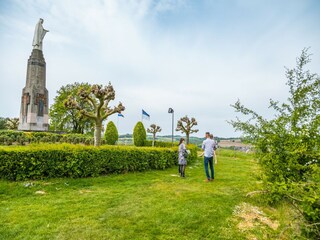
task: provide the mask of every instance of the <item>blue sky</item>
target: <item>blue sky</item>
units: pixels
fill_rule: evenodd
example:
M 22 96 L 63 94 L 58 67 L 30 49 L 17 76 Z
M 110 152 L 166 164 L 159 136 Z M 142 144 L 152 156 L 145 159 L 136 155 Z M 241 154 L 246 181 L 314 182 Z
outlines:
M 116 90 L 116 102 L 121 101 L 126 107 L 125 118 L 120 120 L 119 127 L 120 133 L 131 133 L 136 122 L 140 120 L 142 107 L 151 115 L 151 122 L 145 121 L 146 127 L 154 122 L 163 128 L 162 134 L 171 134 L 171 119 L 167 111 L 170 106 L 174 108 L 176 118 L 186 115 L 198 119 L 199 137 L 207 130 L 218 136 L 239 136 L 226 121 L 235 118 L 236 115 L 230 105 L 239 98 L 246 105 L 271 118 L 272 113 L 267 107 L 270 98 L 282 101 L 286 99 L 288 90 L 285 84 L 284 66 L 294 67 L 296 58 L 304 47 L 310 47 L 312 62 L 309 66 L 311 71 L 320 73 L 320 2 L 316 0 L 249 1 L 241 0 L 220 1 L 216 0 L 156 0 L 108 0 L 104 1 L 66 0 L 45 1 L 39 0 L 1 0 L 0 5 L 0 117 L 15 117 L 19 115 L 21 92 L 25 84 L 26 64 L 32 49 L 31 44 L 35 25 L 40 17 L 44 18 L 44 27 L 50 31 L 45 37 L 43 50 L 47 65 L 47 87 L 52 105 L 57 90 L 63 85 L 75 82 L 84 82 L 106 84 L 111 81 Z M 116 117 L 112 116 L 109 120 L 116 121 Z

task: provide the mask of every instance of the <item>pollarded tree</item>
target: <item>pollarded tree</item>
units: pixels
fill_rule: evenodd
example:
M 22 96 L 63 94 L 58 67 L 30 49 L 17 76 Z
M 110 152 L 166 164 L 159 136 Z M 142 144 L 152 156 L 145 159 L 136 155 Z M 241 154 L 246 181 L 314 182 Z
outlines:
M 147 132 L 152 134 L 153 136 L 152 146 L 156 145 L 155 144 L 156 133 L 161 132 L 161 130 L 162 130 L 160 126 L 157 126 L 156 124 L 152 124 L 151 123 L 150 128 L 147 129 Z
M 133 133 L 133 137 L 134 145 L 137 146 L 144 146 L 146 141 L 146 131 L 144 126 L 142 122 L 140 121 L 135 125 Z
M 179 121 L 178 119 L 176 131 L 181 131 L 181 132 L 186 134 L 186 143 L 189 144 L 189 140 L 190 134 L 195 133 L 199 131 L 198 129 L 191 129 L 198 124 L 195 118 L 193 116 L 190 120 L 187 115 L 184 117 L 182 117 Z
M 116 106 L 112 108 L 108 106 L 110 102 L 115 99 L 115 91 L 110 82 L 108 85 L 104 87 L 101 85 L 96 85 L 98 84 L 93 85 L 89 88 L 81 88 L 78 93 L 79 99 L 78 101 L 73 94 L 69 96 L 67 101 L 65 102 L 65 106 L 71 109 L 75 109 L 79 111 L 81 115 L 85 116 L 90 119 L 91 119 L 95 122 L 94 141 L 94 146 L 100 146 L 101 140 L 102 122 L 107 119 L 111 115 L 116 113 L 120 113 L 126 109 L 121 102 Z M 91 107 L 89 109 L 80 107 L 82 103 L 88 103 Z
M 110 145 L 115 145 L 115 144 L 118 140 L 118 132 L 117 128 L 113 122 L 114 121 L 110 121 L 110 123 L 109 121 L 106 127 L 105 136 L 104 135 L 107 144 Z
M 7 117 L 6 122 L 7 129 L 14 130 L 18 129 L 19 123 L 19 118 L 8 118 Z
M 91 105 L 87 102 L 81 101 L 80 96 L 78 96 L 78 92 L 81 88 L 85 88 L 90 89 L 91 85 L 87 83 L 79 83 L 75 82 L 75 83 L 66 85 L 61 87 L 57 92 L 57 96 L 54 98 L 54 102 L 49 111 L 50 117 L 50 129 L 57 131 L 63 131 L 76 133 L 80 133 L 82 134 L 88 132 L 92 132 L 94 128 L 94 121 L 86 116 L 81 114 L 77 109 L 70 108 L 66 108 L 64 103 L 71 94 L 82 109 L 87 109 L 89 112 Z

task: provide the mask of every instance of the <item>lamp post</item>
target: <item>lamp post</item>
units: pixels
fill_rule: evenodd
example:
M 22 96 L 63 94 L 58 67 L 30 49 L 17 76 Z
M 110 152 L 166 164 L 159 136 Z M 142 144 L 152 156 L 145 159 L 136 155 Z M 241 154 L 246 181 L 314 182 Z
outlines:
M 167 110 L 169 111 L 167 112 L 172 114 L 172 146 L 173 148 L 173 144 L 174 132 L 174 110 L 171 108 L 170 108 Z

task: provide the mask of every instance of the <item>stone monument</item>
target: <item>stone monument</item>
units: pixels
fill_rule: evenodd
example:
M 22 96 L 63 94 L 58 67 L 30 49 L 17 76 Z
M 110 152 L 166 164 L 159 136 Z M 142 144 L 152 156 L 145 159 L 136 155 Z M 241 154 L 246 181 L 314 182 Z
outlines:
M 44 37 L 48 30 L 45 30 L 42 25 L 44 20 L 40 18 L 40 19 L 36 26 L 32 46 L 33 44 L 33 49 L 31 55 L 28 60 L 27 68 L 26 81 L 26 86 L 23 88 L 22 93 L 20 115 L 20 123 L 18 128 L 19 130 L 40 131 L 48 131 L 49 124 L 48 123 L 48 92 L 46 88 L 46 63 L 43 54 L 42 49 L 42 45 Z

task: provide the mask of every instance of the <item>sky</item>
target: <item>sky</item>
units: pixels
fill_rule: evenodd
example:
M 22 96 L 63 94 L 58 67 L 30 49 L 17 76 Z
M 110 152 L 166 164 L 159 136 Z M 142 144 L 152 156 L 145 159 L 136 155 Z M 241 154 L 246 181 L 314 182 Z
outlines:
M 320 74 L 320 1 L 315 0 L 178 0 L 52 0 L 0 0 L 0 117 L 19 117 L 22 88 L 25 86 L 27 61 L 32 51 L 32 42 L 35 26 L 40 17 L 44 19 L 43 27 L 49 30 L 43 41 L 43 51 L 46 62 L 46 86 L 49 92 L 49 105 L 53 103 L 57 91 L 61 86 L 77 82 L 84 82 L 107 85 L 110 81 L 116 90 L 116 100 L 110 104 L 116 106 L 120 100 L 126 108 L 118 124 L 119 133 L 132 133 L 135 123 L 141 120 L 141 110 L 144 109 L 151 117 L 150 121 L 143 120 L 146 127 L 153 123 L 162 126 L 161 135 L 171 134 L 171 114 L 167 114 L 169 107 L 173 108 L 175 120 L 186 115 L 197 119 L 199 132 L 193 136 L 203 136 L 204 132 L 209 131 L 219 137 L 234 137 L 241 136 L 226 122 L 238 116 L 230 105 L 240 99 L 243 104 L 268 118 L 273 117 L 273 113 L 268 107 L 270 98 L 284 102 L 288 96 L 285 74 L 285 67 L 293 68 L 296 60 L 304 47 L 310 47 L 312 61 L 308 66 L 311 71 Z M 113 115 L 107 119 L 117 122 L 117 116 Z

